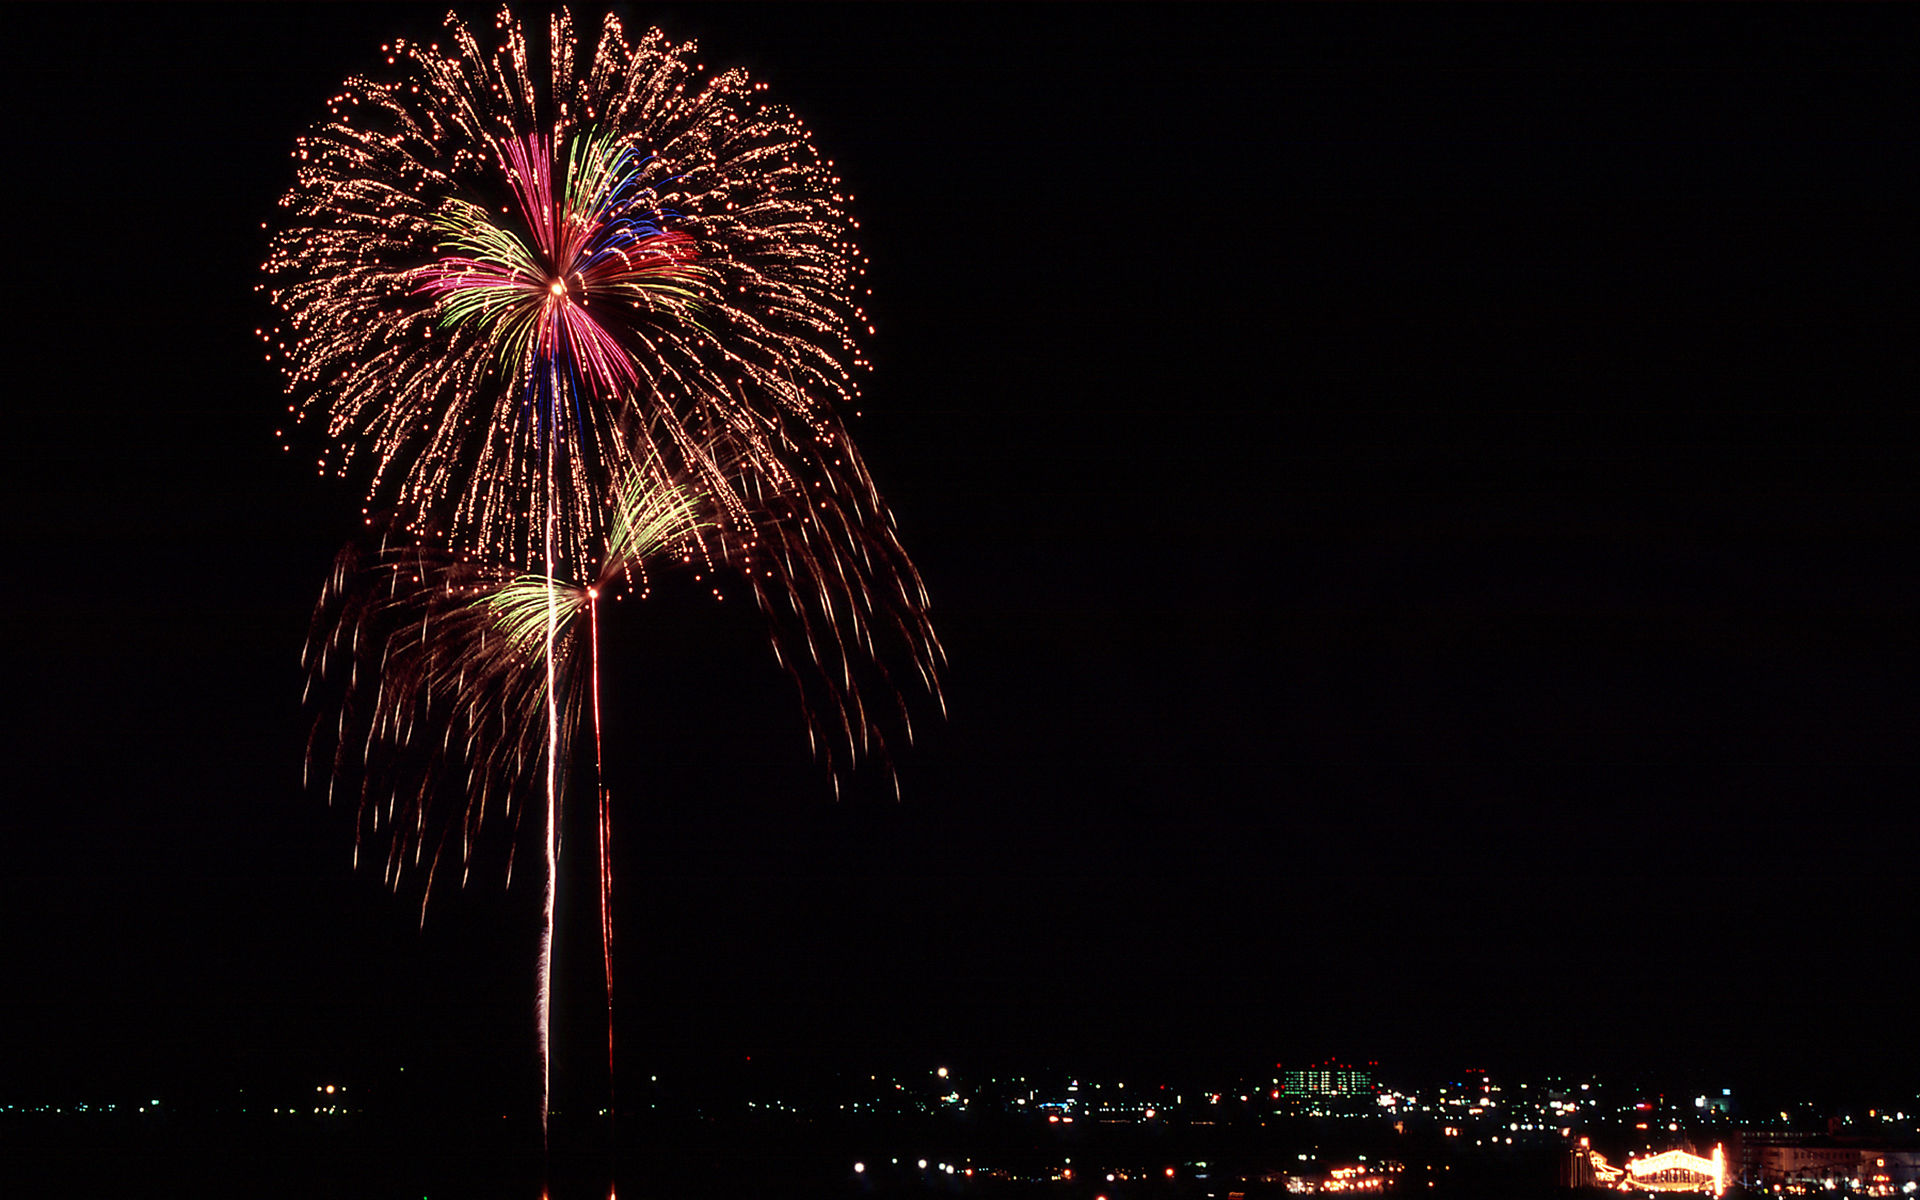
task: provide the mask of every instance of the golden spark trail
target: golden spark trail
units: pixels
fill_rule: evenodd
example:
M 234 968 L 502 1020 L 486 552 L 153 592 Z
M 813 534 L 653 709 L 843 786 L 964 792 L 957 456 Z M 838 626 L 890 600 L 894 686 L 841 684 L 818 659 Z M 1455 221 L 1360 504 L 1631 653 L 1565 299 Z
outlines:
M 554 650 L 557 619 L 557 597 L 553 569 L 553 531 L 557 515 L 553 473 L 558 411 L 558 382 L 555 370 L 545 455 L 546 471 L 544 561 L 546 580 L 546 654 L 548 738 L 547 751 L 547 820 L 545 840 L 546 888 L 543 909 L 544 926 L 540 946 L 537 1012 L 542 1076 L 541 1123 L 544 1149 L 548 1146 L 551 1105 L 551 1062 L 550 1029 L 552 964 L 557 890 L 558 820 L 557 767 L 560 745 Z

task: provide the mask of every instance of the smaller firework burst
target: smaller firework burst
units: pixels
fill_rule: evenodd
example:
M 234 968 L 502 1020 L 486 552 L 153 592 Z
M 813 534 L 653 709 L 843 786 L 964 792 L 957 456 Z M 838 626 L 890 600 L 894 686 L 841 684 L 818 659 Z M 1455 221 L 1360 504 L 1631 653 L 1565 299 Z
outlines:
M 703 524 L 701 492 L 644 475 L 622 485 L 607 523 L 609 546 L 596 575 L 584 582 L 530 574 L 416 541 L 385 541 L 370 550 L 353 545 L 341 552 L 319 602 L 306 654 L 310 697 L 325 691 L 337 696 L 338 708 L 317 721 L 309 746 L 309 772 L 322 766 L 330 801 L 351 789 L 356 807 L 356 854 L 370 842 L 384 841 L 384 877 L 395 888 L 408 867 L 424 870 L 423 907 L 439 866 L 454 850 L 465 882 L 480 844 L 502 826 L 510 877 L 513 845 L 529 782 L 549 764 L 548 689 L 551 678 L 559 731 L 550 760 L 564 769 L 583 715 L 597 707 L 595 629 L 599 599 L 623 590 L 645 593 L 650 565 L 687 559 Z

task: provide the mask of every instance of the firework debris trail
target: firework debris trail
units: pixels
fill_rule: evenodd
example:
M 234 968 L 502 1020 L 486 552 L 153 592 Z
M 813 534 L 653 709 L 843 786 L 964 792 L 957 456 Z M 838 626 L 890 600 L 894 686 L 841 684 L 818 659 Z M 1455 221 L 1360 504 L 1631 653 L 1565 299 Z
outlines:
M 649 595 L 649 568 L 682 570 L 721 599 L 723 581 L 745 590 L 768 620 L 772 651 L 797 685 L 813 746 L 835 780 L 863 757 L 888 761 L 885 725 L 913 733 L 901 687 L 886 664 L 903 661 L 939 704 L 943 654 L 927 616 L 927 595 L 843 422 L 858 411 L 865 268 L 839 177 L 800 120 L 739 69 L 706 73 L 692 43 L 672 44 L 656 29 L 631 42 L 610 15 L 591 55 L 583 55 L 567 12 L 551 15 L 543 83 L 518 18 L 502 9 L 491 50 L 455 15 L 446 20 L 447 43 L 385 45 L 385 73 L 350 78 L 294 150 L 295 176 L 263 270 L 279 323 L 260 335 L 286 374 L 290 416 L 324 433 L 317 471 L 365 479 L 367 524 L 389 529 L 373 554 L 344 553 L 322 596 L 306 661 L 313 680 L 345 682 L 338 714 L 318 722 L 309 764 L 326 755 L 329 796 L 358 786 L 357 841 L 385 834 L 387 878 L 397 887 L 404 866 L 424 870 L 423 905 L 444 850 L 457 844 L 464 882 L 486 828 L 507 821 L 509 879 L 517 792 L 545 761 L 547 873 L 538 1001 L 545 1119 L 551 1096 L 547 1027 L 562 761 L 580 709 L 574 617 L 586 607 L 600 813 L 602 941 L 611 1022 L 610 815 L 599 750 L 598 601 L 609 593 Z M 633 543 L 636 492 L 699 508 L 699 517 L 643 548 Z

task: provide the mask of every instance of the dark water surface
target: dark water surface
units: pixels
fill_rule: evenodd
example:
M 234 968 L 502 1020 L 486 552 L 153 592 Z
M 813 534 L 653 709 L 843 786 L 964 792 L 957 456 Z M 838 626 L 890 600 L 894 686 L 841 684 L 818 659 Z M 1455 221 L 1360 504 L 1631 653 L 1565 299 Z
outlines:
M 468 1121 L 408 1129 L 355 1119 L 122 1115 L 0 1116 L 0 1197 L 158 1197 L 392 1200 L 605 1200 L 611 1179 L 624 1200 L 711 1196 L 796 1200 L 921 1200 L 1222 1200 L 1232 1191 L 1254 1200 L 1277 1200 L 1287 1189 L 1259 1175 L 1294 1162 L 1296 1146 L 1350 1159 L 1360 1144 L 1336 1147 L 1321 1140 L 1329 1131 L 1264 1132 L 1253 1144 L 1226 1146 L 1207 1134 L 1208 1150 L 1184 1137 L 1093 1134 L 1072 1144 L 984 1128 L 880 1126 L 798 1120 L 722 1124 L 693 1118 L 630 1124 L 617 1147 L 608 1142 L 604 1120 L 555 1127 L 555 1151 L 543 1162 L 537 1127 L 507 1118 L 497 1130 Z M 1567 1196 L 1556 1188 L 1552 1155 L 1530 1149 L 1507 1157 L 1429 1165 L 1410 1160 L 1401 1195 Z M 1076 1179 L 1044 1181 L 1045 1163 L 1081 1163 Z M 1234 1156 L 1201 1175 L 1191 1165 L 1197 1154 L 1224 1151 Z M 940 1170 L 944 1162 L 981 1164 L 975 1178 Z M 1131 1163 L 1131 1180 L 1107 1181 L 1104 1170 Z M 1161 1161 L 1180 1164 L 1175 1179 L 1160 1178 Z M 1025 1178 L 988 1177 L 989 1163 Z

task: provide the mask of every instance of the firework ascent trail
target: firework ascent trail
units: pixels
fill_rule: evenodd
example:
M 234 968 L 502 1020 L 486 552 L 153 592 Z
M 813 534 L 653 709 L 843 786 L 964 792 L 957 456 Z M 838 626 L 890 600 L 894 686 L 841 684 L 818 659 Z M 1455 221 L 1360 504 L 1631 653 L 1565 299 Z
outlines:
M 318 471 L 363 478 L 377 549 L 344 551 L 322 596 L 307 654 L 311 683 L 339 694 L 338 715 L 318 723 L 309 763 L 326 758 L 329 793 L 358 788 L 357 842 L 385 835 L 387 879 L 423 870 L 422 905 L 445 850 L 457 845 L 464 882 L 486 829 L 505 821 L 509 879 L 517 793 L 544 763 L 546 876 L 538 1009 L 544 1120 L 551 1098 L 548 1017 L 565 768 L 587 678 L 595 727 L 603 953 L 612 1021 L 610 814 L 599 747 L 598 615 L 606 595 L 649 595 L 651 570 L 683 570 L 716 597 L 741 587 L 767 618 L 775 657 L 796 681 L 814 747 L 834 777 L 865 756 L 887 761 L 886 725 L 913 730 L 891 663 L 906 663 L 937 702 L 943 654 L 928 619 L 926 594 L 843 422 L 857 410 L 864 265 L 840 180 L 801 122 L 738 69 L 706 74 L 691 43 L 672 44 L 656 29 L 631 43 L 611 15 L 587 56 L 564 10 L 548 18 L 545 70 L 534 67 L 526 30 L 503 9 L 490 50 L 457 16 L 446 19 L 446 44 L 390 43 L 380 78 L 353 76 L 329 102 L 330 117 L 301 138 L 262 284 L 280 319 L 261 335 L 286 374 L 290 416 L 323 432 Z M 588 613 L 584 672 L 575 617 Z
M 555 642 L 557 630 L 557 590 L 554 578 L 553 531 L 556 520 L 552 437 L 546 440 L 543 565 L 545 578 L 545 648 L 547 733 L 546 760 L 545 888 L 538 972 L 538 1018 L 542 1080 L 541 1122 L 544 1141 L 551 1108 L 551 1062 L 550 1029 L 552 965 L 558 878 L 558 849 L 559 798 L 557 772 L 560 741 L 555 679 Z M 548 393 L 550 404 L 557 405 L 559 391 L 557 380 Z M 550 362 L 548 371 L 557 374 L 557 368 Z

